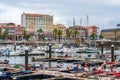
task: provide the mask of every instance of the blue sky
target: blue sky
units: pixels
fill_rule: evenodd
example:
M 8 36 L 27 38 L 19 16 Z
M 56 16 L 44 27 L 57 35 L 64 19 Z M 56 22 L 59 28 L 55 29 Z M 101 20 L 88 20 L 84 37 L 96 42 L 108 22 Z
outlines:
M 60 23 L 66 25 L 66 26 L 70 26 L 73 25 L 73 17 L 75 17 L 76 23 L 78 26 L 80 23 L 81 17 L 82 19 L 82 25 L 85 26 L 86 24 L 86 15 L 90 16 L 89 17 L 89 25 L 95 25 L 99 27 L 101 28 L 99 29 L 114 28 L 115 28 L 118 23 L 120 23 L 120 0 L 3 0 L 0 4 L 0 22 L 13 22 L 17 24 L 20 24 L 21 22 L 21 15 L 23 12 L 28 13 L 35 13 L 46 14 L 53 15 L 54 17 L 54 24 Z

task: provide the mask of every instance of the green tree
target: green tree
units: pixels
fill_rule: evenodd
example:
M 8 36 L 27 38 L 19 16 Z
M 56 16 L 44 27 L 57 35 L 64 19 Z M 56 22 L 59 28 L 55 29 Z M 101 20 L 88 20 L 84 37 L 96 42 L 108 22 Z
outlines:
M 38 29 L 37 32 L 42 33 L 43 33 L 43 30 L 42 29 Z
M 53 30 L 55 41 L 56 39 L 58 30 L 56 29 Z
M 102 32 L 99 36 L 99 39 L 103 39 L 104 37 L 102 34 Z
M 91 34 L 90 37 L 90 39 L 95 40 L 97 37 L 97 35 L 95 34 Z
M 120 36 L 116 37 L 120 40 Z
M 69 37 L 69 29 L 66 29 L 66 36 L 68 40 Z
M 26 40 L 29 40 L 30 36 L 30 33 L 29 35 L 25 29 L 23 34 L 24 36 L 25 41 Z
M 73 31 L 71 31 L 71 35 L 74 40 L 75 37 L 75 32 Z
M 66 31 L 67 38 L 70 39 L 70 38 L 72 34 L 72 30 L 71 32 L 68 28 Z
M 69 40 L 72 35 L 72 31 L 69 31 Z
M 44 37 L 43 33 L 44 33 L 42 29 L 39 29 L 37 30 L 38 34 L 38 40 L 43 39 L 44 39 Z
M 60 39 L 62 34 L 62 32 L 63 31 L 59 30 L 57 32 L 59 40 L 59 44 L 60 43 Z
M 6 39 L 9 32 L 8 28 L 7 30 L 6 28 L 5 30 L 2 34 L 2 38 L 5 39 Z
M 26 40 L 29 40 L 30 36 L 30 34 L 26 34 Z
M 76 30 L 72 33 L 74 33 L 74 38 L 76 38 L 76 35 L 80 33 Z

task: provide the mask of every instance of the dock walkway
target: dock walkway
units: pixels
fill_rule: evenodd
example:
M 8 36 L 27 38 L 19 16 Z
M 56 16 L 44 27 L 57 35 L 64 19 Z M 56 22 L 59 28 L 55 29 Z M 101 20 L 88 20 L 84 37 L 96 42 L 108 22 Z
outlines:
M 41 70 L 37 70 L 32 73 L 33 74 L 20 75 L 16 77 L 17 76 L 13 76 L 13 80 L 16 80 L 17 77 L 21 77 L 26 76 L 35 75 L 46 74 L 44 75 L 56 76 L 54 78 L 46 79 L 43 80 L 53 80 L 57 78 L 69 78 L 79 80 L 95 80 L 94 76 L 86 77 L 79 77 L 84 73 L 67 73 L 55 71 Z M 99 80 L 112 80 L 114 76 L 110 76 L 106 77 L 102 76 L 104 77 L 99 77 Z M 120 79 L 113 79 L 116 80 L 120 80 Z

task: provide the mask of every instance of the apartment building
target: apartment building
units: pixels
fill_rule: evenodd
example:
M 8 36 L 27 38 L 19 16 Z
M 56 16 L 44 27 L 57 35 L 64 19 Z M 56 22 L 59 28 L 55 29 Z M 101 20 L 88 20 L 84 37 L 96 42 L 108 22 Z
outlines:
M 42 29 L 43 30 L 45 34 L 52 33 L 53 29 L 53 16 L 44 14 L 37 14 L 27 13 L 23 13 L 21 16 L 21 25 L 25 27 L 27 31 L 32 32 L 37 32 L 37 30 Z
M 23 40 L 24 36 L 24 33 L 25 27 L 24 27 L 20 25 L 16 25 L 13 23 L 0 23 L 1 33 L 1 35 L 3 31 L 4 32 L 7 28 L 8 30 L 7 40 L 12 40 L 19 41 Z

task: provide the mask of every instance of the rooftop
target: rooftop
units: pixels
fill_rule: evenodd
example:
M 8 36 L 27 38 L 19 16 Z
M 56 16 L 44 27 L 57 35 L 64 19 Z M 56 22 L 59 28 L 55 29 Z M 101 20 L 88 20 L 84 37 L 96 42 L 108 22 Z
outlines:
M 28 13 L 24 13 L 21 15 L 32 16 L 49 16 L 51 15 L 43 14 L 36 14 Z
M 114 30 L 119 31 L 120 29 L 120 28 L 116 28 L 112 29 L 107 29 L 101 30 L 101 32 L 105 32 L 114 31 Z

